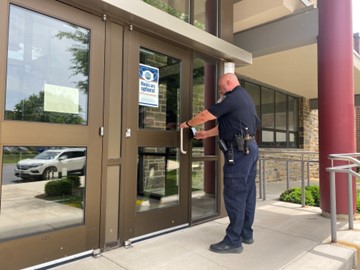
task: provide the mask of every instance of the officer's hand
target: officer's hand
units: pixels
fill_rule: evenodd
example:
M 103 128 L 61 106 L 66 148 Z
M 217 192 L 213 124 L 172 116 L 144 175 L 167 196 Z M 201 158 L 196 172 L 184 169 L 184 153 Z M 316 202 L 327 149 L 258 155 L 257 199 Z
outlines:
M 201 130 L 203 131 L 197 131 L 195 137 L 193 138 L 198 139 L 206 139 L 208 136 L 207 131 Z
M 189 128 L 189 126 L 185 123 L 187 122 L 184 122 L 180 124 L 179 127 L 180 128 Z

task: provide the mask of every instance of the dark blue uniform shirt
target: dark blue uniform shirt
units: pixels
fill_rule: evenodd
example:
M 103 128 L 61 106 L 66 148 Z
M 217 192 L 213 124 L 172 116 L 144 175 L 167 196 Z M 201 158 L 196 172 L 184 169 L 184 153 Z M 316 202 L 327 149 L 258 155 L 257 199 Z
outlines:
M 247 127 L 251 136 L 255 135 L 256 130 L 259 125 L 259 119 L 257 115 L 254 103 L 252 99 L 245 89 L 240 86 L 236 86 L 233 90 L 228 92 L 215 104 L 211 106 L 208 110 L 210 113 L 217 117 L 218 122 L 219 136 L 222 139 L 226 141 L 233 141 L 236 134 L 245 134 L 245 128 Z

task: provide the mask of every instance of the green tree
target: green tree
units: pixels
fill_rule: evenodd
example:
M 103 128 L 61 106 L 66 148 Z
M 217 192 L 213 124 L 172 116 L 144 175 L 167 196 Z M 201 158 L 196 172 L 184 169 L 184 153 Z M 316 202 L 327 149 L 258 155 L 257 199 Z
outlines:
M 42 122 L 61 123 L 68 124 L 84 124 L 84 119 L 77 114 L 73 114 L 53 112 L 44 111 L 44 93 L 42 90 L 38 95 L 34 94 L 29 97 L 29 98 L 21 100 L 18 104 L 15 105 L 15 109 L 11 112 L 7 111 L 6 114 L 7 114 L 6 118 L 14 120 L 35 121 Z M 81 107 L 79 105 L 79 111 L 81 111 Z

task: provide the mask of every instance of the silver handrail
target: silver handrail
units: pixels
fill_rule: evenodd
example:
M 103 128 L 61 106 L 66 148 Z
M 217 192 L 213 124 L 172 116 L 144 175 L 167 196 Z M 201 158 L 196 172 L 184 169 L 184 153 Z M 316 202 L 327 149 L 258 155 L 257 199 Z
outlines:
M 263 198 L 263 200 L 266 200 L 266 160 L 279 161 L 284 161 L 286 164 L 286 173 L 287 191 L 290 187 L 290 171 L 289 162 L 300 162 L 301 174 L 301 183 L 302 197 L 301 199 L 302 203 L 302 207 L 305 207 L 305 167 L 308 169 L 307 178 L 307 185 L 310 185 L 309 163 L 318 163 L 318 152 L 308 151 L 283 151 L 268 149 L 260 149 L 259 170 L 259 190 L 260 198 Z M 316 156 L 315 160 L 310 160 L 309 157 L 312 156 Z M 281 157 L 277 157 L 276 154 L 281 154 Z M 306 162 L 307 166 L 305 166 Z
M 352 169 L 360 167 L 360 161 L 354 157 L 360 157 L 360 153 L 345 153 L 343 154 L 332 154 L 328 155 L 328 158 L 331 159 L 331 167 L 325 168 L 330 174 L 330 198 L 331 232 L 331 241 L 335 243 L 337 241 L 336 228 L 336 182 L 335 173 L 347 173 L 348 177 L 347 178 L 348 204 L 348 216 L 349 230 L 354 228 L 353 222 L 354 222 L 353 198 L 352 181 L 352 177 L 360 178 L 360 174 L 357 173 Z M 349 164 L 343 165 L 334 166 L 334 160 L 345 161 Z

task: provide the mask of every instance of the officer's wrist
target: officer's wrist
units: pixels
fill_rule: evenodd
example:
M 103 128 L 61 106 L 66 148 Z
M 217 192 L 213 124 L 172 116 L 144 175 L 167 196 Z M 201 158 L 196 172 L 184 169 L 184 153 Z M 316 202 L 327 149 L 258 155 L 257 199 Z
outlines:
M 189 123 L 190 120 L 189 120 L 184 123 L 190 128 L 192 127 Z

